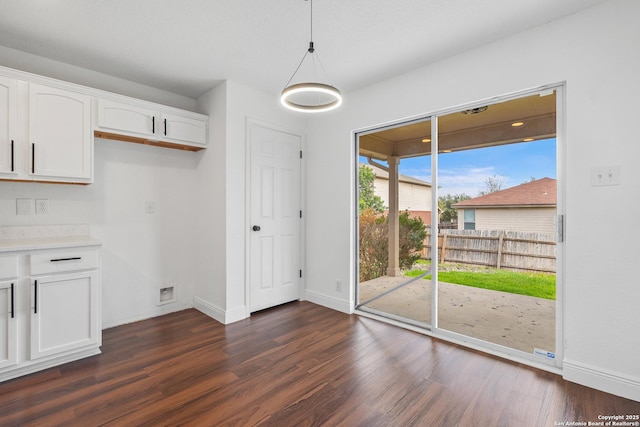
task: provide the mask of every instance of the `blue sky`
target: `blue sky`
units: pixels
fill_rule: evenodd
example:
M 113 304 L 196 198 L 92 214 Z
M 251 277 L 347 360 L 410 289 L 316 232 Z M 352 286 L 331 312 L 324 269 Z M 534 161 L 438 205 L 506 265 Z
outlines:
M 503 189 L 518 185 L 533 178 L 539 179 L 545 177 L 556 178 L 556 141 L 554 137 L 550 139 L 512 144 L 448 153 L 442 153 L 439 157 L 439 179 L 440 195 L 464 193 L 475 198 L 484 187 L 488 177 L 497 176 L 502 180 Z M 422 157 L 418 158 L 402 159 L 400 163 L 400 173 L 431 183 L 431 157 Z

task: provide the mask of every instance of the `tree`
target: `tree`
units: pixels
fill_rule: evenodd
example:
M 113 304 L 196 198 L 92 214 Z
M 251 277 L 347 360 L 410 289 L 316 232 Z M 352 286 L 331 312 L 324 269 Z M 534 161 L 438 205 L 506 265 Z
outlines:
M 496 175 L 486 177 L 485 182 L 485 188 L 479 192 L 480 197 L 481 196 L 496 192 L 501 190 L 503 186 L 504 182 L 504 177 Z
M 457 220 L 457 211 L 452 205 L 471 198 L 471 197 L 463 193 L 461 194 L 447 194 L 439 197 L 438 201 L 438 205 L 441 211 L 440 216 L 440 222 L 452 222 L 452 220 Z
M 372 169 L 363 164 L 359 169 L 359 212 L 361 213 L 366 209 L 372 209 L 373 211 L 381 213 L 385 210 L 384 202 L 381 197 L 374 194 L 374 185 L 375 175 Z

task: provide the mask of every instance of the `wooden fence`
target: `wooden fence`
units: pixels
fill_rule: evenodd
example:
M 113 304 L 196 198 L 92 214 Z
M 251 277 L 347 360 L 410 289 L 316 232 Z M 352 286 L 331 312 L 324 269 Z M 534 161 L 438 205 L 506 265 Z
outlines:
M 553 235 L 538 233 L 532 233 L 496 230 L 441 230 L 438 236 L 438 253 L 440 262 L 454 262 L 488 266 L 507 269 L 556 273 L 556 244 Z M 423 256 L 426 260 L 431 258 L 430 234 L 428 235 L 424 245 Z

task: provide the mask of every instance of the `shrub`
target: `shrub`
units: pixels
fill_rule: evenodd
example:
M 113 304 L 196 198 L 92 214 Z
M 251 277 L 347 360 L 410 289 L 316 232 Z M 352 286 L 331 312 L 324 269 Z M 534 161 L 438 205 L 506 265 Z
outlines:
M 380 214 L 373 209 L 365 209 L 360 214 L 359 228 L 360 264 L 360 275 L 359 280 L 362 282 L 386 275 L 388 264 L 388 216 Z M 408 212 L 404 211 L 399 214 L 399 258 L 401 269 L 410 269 L 419 258 L 427 235 L 426 227 L 421 219 L 416 217 L 410 217 Z

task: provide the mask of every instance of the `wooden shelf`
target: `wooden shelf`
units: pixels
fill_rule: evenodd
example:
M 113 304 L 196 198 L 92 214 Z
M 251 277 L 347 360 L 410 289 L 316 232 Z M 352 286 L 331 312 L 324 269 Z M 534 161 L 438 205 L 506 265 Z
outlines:
M 145 138 L 106 132 L 94 130 L 94 136 L 100 138 L 140 144 L 160 147 L 195 152 L 202 150 L 205 147 L 186 145 L 157 140 L 152 140 Z

